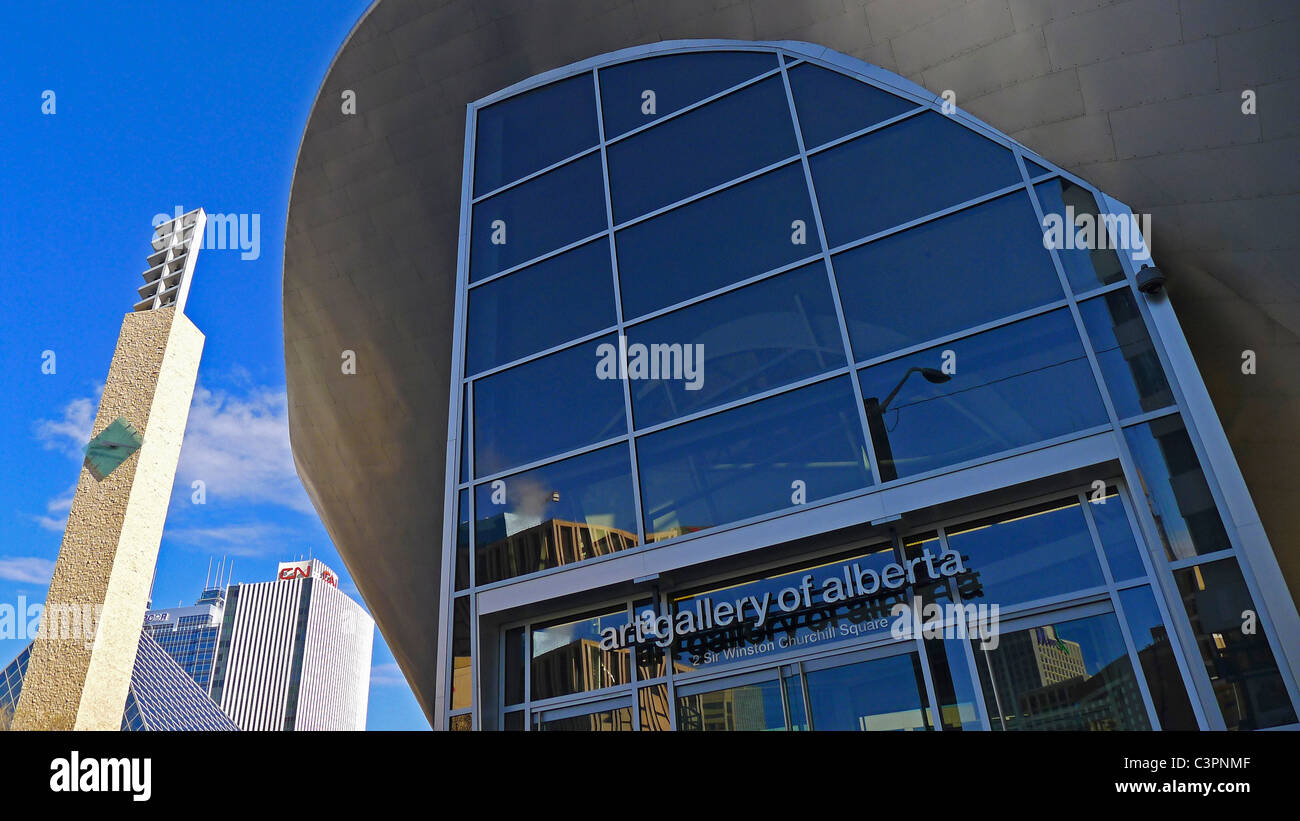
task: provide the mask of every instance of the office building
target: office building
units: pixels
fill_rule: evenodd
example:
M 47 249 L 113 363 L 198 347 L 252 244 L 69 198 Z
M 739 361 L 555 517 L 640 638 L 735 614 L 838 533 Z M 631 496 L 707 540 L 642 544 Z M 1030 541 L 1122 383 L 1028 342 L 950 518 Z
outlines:
M 307 490 L 436 729 L 858 729 L 862 730 L 1265 729 L 1296 726 L 1300 647 L 1296 424 L 1298 297 L 1292 283 L 1297 202 L 1293 166 L 1295 128 L 1286 115 L 1300 72 L 1285 56 L 1298 32 L 1297 9 L 1138 0 L 1087 3 L 815 1 L 449 3 L 379 0 L 355 27 L 323 80 L 297 159 L 286 234 L 284 296 L 289 415 L 295 459 Z M 938 612 L 926 630 L 907 630 L 915 604 Z M 1249 112 L 1251 95 L 1278 107 Z

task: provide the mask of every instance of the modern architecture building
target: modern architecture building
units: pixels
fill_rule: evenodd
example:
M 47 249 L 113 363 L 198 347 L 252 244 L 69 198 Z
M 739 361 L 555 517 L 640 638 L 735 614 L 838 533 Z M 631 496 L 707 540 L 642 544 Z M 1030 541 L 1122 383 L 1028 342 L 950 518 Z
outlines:
M 198 685 L 146 631 L 141 633 L 120 726 L 122 731 L 236 731 L 240 728 L 209 698 L 204 688 Z M 0 722 L 7 722 L 19 700 L 31 655 L 32 645 L 28 645 L 7 667 L 0 671 Z
M 209 689 L 211 697 L 244 730 L 365 730 L 374 622 L 360 606 L 339 589 L 336 575 L 318 559 L 280 563 L 276 581 L 231 585 L 226 592 Z M 206 639 L 195 637 L 185 644 L 204 644 Z M 205 637 L 208 627 L 197 627 Z
M 145 613 L 144 629 L 164 651 L 170 655 L 205 692 L 209 691 L 213 675 L 217 647 L 224 615 L 226 590 L 220 586 L 205 589 L 194 605 L 171 608 L 151 609 Z
M 1248 13 L 1168 0 L 1032 3 L 971 0 L 723 0 L 707 3 L 596 1 L 424 3 L 380 0 L 355 27 L 323 82 L 298 154 L 286 236 L 284 295 L 291 438 L 303 483 L 436 729 L 597 730 L 822 729 L 893 730 L 1266 729 L 1298 726 L 1300 640 L 1294 433 L 1297 317 L 1289 226 L 1300 209 L 1295 174 L 1258 170 L 1293 162 L 1295 125 L 1286 113 L 1300 74 L 1289 54 L 1298 10 L 1261 4 Z

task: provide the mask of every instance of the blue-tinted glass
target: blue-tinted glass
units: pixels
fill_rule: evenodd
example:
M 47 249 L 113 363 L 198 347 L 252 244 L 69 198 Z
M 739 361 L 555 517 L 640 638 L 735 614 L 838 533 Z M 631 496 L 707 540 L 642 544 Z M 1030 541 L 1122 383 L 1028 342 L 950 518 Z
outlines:
M 786 676 L 787 707 L 790 723 L 790 729 L 796 731 L 808 731 L 807 714 L 803 690 L 802 678 L 798 675 Z
M 476 584 L 483 584 L 576 562 L 635 546 L 638 542 L 629 454 L 626 444 L 619 444 L 566 459 L 478 486 L 475 493 Z
M 1072 319 L 1067 311 L 1057 310 L 861 370 L 861 382 L 881 476 L 884 480 L 915 474 L 1029 444 L 1105 423 L 1107 416 Z M 956 369 L 947 382 L 931 383 L 918 368 L 940 369 L 947 359 Z
M 1020 174 L 1011 152 L 937 113 L 926 112 L 815 155 L 810 160 L 828 240 L 833 247 L 906 222 L 1021 181 Z
M 467 372 L 473 374 L 613 325 L 616 317 L 608 238 L 602 238 L 469 291 L 468 311 Z
M 774 53 L 769 52 L 705 51 L 660 56 L 627 62 L 600 69 L 601 101 L 607 140 L 644 125 L 777 67 Z
M 469 398 L 469 386 L 464 386 L 462 393 L 462 419 L 459 447 L 460 447 L 460 482 L 467 482 L 470 477 L 469 459 L 471 444 L 468 437 L 468 422 L 470 417 Z
M 782 703 L 780 680 L 773 679 L 766 681 L 691 695 L 677 697 L 678 729 L 682 731 L 748 731 L 785 730 L 785 713 Z
M 1124 418 L 1171 405 L 1174 398 L 1136 302 L 1128 289 L 1121 289 L 1081 303 L 1079 309 L 1099 362 L 1105 382 L 1119 418 Z
M 1192 443 L 1179 415 L 1172 415 L 1124 429 L 1125 434 L 1141 478 L 1140 485 L 1162 538 L 1168 557 L 1171 561 L 1227 549 L 1231 546 L 1209 486 L 1202 471 Z
M 824 265 L 818 262 L 684 308 L 627 329 L 630 373 L 633 353 L 642 354 L 633 346 L 642 346 L 646 360 L 655 363 L 658 378 L 630 380 L 635 425 L 645 427 L 843 366 L 845 360 L 838 322 Z M 670 367 L 674 362 L 693 362 L 696 366 L 690 374 Z
M 537 700 L 625 684 L 631 681 L 629 658 L 626 650 L 600 650 L 602 631 L 611 628 L 617 630 L 628 623 L 627 609 L 622 608 L 610 612 L 532 629 L 531 688 L 532 699 Z M 625 729 L 631 729 L 630 710 Z
M 926 652 L 937 699 L 942 727 L 946 731 L 980 730 L 977 689 L 969 668 L 966 655 L 966 641 L 962 638 L 925 638 Z
M 492 375 L 474 383 L 475 475 L 484 476 L 626 433 L 626 417 L 622 385 L 615 373 L 613 378 L 601 378 L 596 373 L 603 356 L 617 344 L 615 337 L 603 337 Z
M 458 521 L 456 541 L 455 580 L 455 589 L 459 590 L 467 588 L 469 584 L 470 523 L 469 496 L 468 489 L 462 489 L 458 494 Z
M 1230 730 L 1250 730 L 1294 724 L 1297 717 L 1264 631 L 1258 623 L 1260 615 L 1236 561 L 1228 559 L 1175 570 L 1174 575 L 1192 630 L 1218 701 L 1226 727 Z M 1248 621 L 1246 614 L 1253 614 L 1255 618 Z M 1255 628 L 1247 631 L 1247 624 Z
M 575 77 L 548 85 L 481 109 L 476 119 L 474 195 L 478 196 L 557 162 L 599 143 L 593 80 L 589 72 Z
M 1149 730 L 1150 724 L 1118 621 L 1113 613 L 1102 614 L 1003 634 L 995 647 L 981 647 L 981 640 L 971 641 L 993 731 L 1068 731 Z
M 1113 579 L 1118 581 L 1145 576 L 1146 574 L 1126 511 L 1116 489 L 1110 486 L 1101 499 L 1094 501 L 1089 492 L 1089 507 L 1098 531 Z
M 1119 591 L 1125 617 L 1152 699 L 1161 730 L 1198 730 L 1198 725 L 1190 704 L 1183 676 L 1174 653 L 1168 631 L 1161 617 L 1156 600 L 1150 588 L 1144 586 Z
M 821 252 L 802 166 L 795 163 L 616 233 L 620 286 L 625 318 L 630 319 Z M 792 223 L 801 220 L 805 229 L 799 237 Z
M 818 731 L 919 731 L 933 729 L 928 715 L 924 681 L 916 653 L 907 653 L 880 659 L 810 672 L 806 675 L 813 730 Z
M 592 154 L 473 205 L 470 280 L 475 281 L 523 263 L 607 228 L 601 162 L 598 154 Z
M 1025 158 L 1024 162 L 1030 178 L 1035 178 L 1050 173 L 1048 169 L 1030 159 Z
M 608 147 L 612 201 L 616 221 L 623 222 L 796 154 L 797 144 L 781 77 L 771 77 Z
M 961 586 L 964 601 L 1008 607 L 1012 605 L 1106 584 L 1081 506 L 1076 498 L 1071 497 L 954 527 L 948 531 L 949 547 L 962 555 L 964 565 L 974 584 L 965 579 Z
M 1071 287 L 1077 294 L 1125 279 L 1123 269 L 1114 249 L 1114 243 L 1108 236 L 1095 199 L 1089 190 L 1063 179 L 1055 179 L 1037 184 L 1034 188 L 1045 216 L 1046 240 L 1057 250 Z M 1116 228 L 1128 232 L 1131 226 L 1126 218 L 1122 223 L 1116 221 Z M 1133 237 L 1117 238 L 1125 242 L 1133 242 Z
M 638 462 L 648 541 L 662 539 L 790 507 L 801 486 L 808 502 L 865 487 L 870 481 L 861 426 L 847 378 L 837 378 L 657 432 L 638 439 Z
M 867 359 L 1065 297 L 1027 195 L 1015 193 L 875 241 L 835 256 L 833 262 L 856 359 Z
M 788 75 L 798 115 L 805 147 L 810 150 L 843 135 L 853 132 L 917 107 L 915 103 L 900 98 L 849 76 L 811 64 L 805 63 L 789 69 Z

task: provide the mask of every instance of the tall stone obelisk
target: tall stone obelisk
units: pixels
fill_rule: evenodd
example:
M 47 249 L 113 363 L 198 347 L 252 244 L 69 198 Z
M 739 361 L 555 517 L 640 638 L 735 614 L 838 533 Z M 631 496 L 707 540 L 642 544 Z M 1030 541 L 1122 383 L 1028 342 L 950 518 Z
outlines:
M 118 730 L 121 722 L 205 337 L 182 312 L 208 217 L 200 208 L 156 228 L 139 301 L 124 318 L 48 592 L 44 612 L 11 726 L 16 730 Z

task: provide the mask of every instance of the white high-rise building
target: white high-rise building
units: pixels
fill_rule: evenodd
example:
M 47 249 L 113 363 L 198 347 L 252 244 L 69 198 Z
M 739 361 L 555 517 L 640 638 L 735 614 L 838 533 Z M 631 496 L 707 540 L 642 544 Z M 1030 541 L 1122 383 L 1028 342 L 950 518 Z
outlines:
M 232 585 L 228 590 L 211 687 L 211 696 L 243 730 L 364 730 L 366 719 L 374 621 L 359 605 L 337 588 L 337 576 L 317 559 L 280 564 L 275 582 Z

